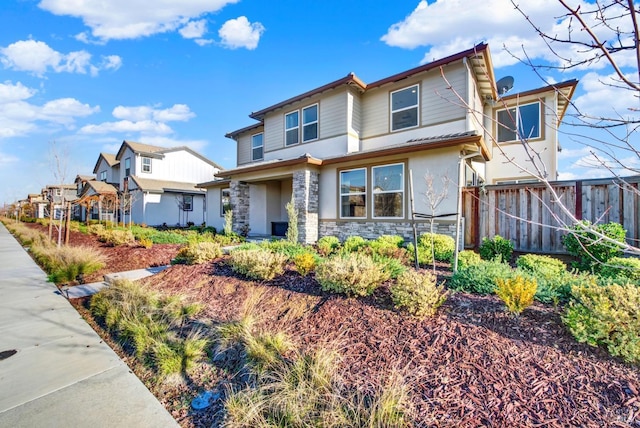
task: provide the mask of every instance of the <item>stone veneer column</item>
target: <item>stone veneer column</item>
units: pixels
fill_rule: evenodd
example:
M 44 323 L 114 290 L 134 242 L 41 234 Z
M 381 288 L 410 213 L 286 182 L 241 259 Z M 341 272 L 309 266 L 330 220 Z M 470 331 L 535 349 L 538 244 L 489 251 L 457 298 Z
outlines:
M 240 233 L 245 225 L 249 227 L 249 213 L 250 199 L 249 184 L 235 180 L 230 181 L 230 200 L 233 212 L 232 223 L 233 232 Z
M 319 173 L 307 170 L 300 170 L 293 173 L 293 195 L 296 207 L 298 211 L 298 220 L 299 242 L 307 244 L 311 244 L 316 242 L 318 238 L 318 216 L 319 194 Z

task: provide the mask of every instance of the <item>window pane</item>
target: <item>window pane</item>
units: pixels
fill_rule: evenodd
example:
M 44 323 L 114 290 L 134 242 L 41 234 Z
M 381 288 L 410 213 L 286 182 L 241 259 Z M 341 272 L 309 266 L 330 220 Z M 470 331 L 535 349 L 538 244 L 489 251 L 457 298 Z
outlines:
M 403 169 L 403 164 L 396 164 L 387 166 L 375 167 L 372 169 L 373 173 L 373 193 L 398 190 L 402 191 L 404 186 Z
M 397 92 L 392 93 L 392 111 L 412 106 L 417 105 L 418 101 L 418 86 L 414 86 Z
M 317 123 L 313 123 L 313 124 L 303 126 L 303 141 L 308 141 L 313 140 L 318 138 L 318 134 L 317 129 L 318 125 Z
M 311 122 L 316 122 L 318 119 L 317 109 L 318 105 L 315 105 L 310 107 L 303 109 L 303 124 L 307 124 Z
M 230 189 L 226 188 L 228 189 L 222 189 L 221 192 L 221 216 L 225 216 L 224 215 L 227 211 L 231 209 L 230 196 Z
M 526 139 L 537 138 L 540 136 L 539 129 L 539 120 L 540 116 L 539 111 L 539 106 L 538 102 L 533 104 L 526 105 L 519 107 L 520 118 L 519 116 L 520 124 L 520 131 L 522 138 Z
M 293 112 L 291 113 L 286 115 L 285 118 L 285 128 L 288 129 L 298 127 L 299 121 L 298 112 Z
M 415 108 L 409 109 L 398 112 L 392 114 L 392 130 L 396 130 L 405 128 L 409 127 L 413 127 L 418 125 L 418 111 L 417 107 Z
M 344 171 L 340 173 L 341 190 L 341 194 L 355 193 L 366 192 L 366 172 L 364 169 L 358 170 Z
M 374 217 L 403 217 L 403 193 L 399 192 L 397 193 L 390 193 L 374 194 Z
M 349 195 L 345 196 L 341 196 L 341 217 L 366 217 L 366 199 L 365 195 Z
M 263 158 L 263 148 L 261 147 L 256 148 L 252 149 L 252 159 L 254 160 L 258 160 Z
M 299 143 L 298 128 L 294 128 L 296 129 L 288 130 L 286 132 L 286 142 L 285 140 L 286 145 L 291 145 Z
M 257 134 L 252 136 L 252 146 L 253 148 L 262 147 L 263 145 L 263 134 Z
M 498 127 L 498 141 L 501 142 L 512 141 L 516 140 L 515 125 L 516 116 L 515 109 L 508 110 L 504 110 L 498 111 L 497 115 Z

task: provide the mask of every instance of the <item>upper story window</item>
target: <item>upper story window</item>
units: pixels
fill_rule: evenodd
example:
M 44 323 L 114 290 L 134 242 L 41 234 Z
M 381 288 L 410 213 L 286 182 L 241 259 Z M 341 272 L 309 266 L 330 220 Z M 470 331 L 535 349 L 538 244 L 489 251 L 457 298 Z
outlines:
M 152 159 L 148 157 L 142 157 L 142 172 L 149 173 L 153 172 L 152 171 Z
M 366 195 L 367 189 L 366 168 L 360 168 L 358 169 L 348 170 L 340 172 L 340 218 L 366 218 Z
M 100 174 L 100 181 L 106 182 L 107 180 L 107 171 L 101 171 Z
M 391 107 L 390 111 L 391 119 L 391 130 L 395 131 L 408 128 L 417 127 L 419 122 L 419 85 L 415 85 L 397 91 L 391 92 Z
M 500 110 L 497 111 L 497 122 L 498 130 L 497 134 L 498 142 L 505 142 L 536 139 L 541 137 L 540 131 L 541 127 L 540 122 L 541 117 L 540 110 L 540 102 L 536 102 L 529 104 L 521 105 L 513 108 Z
M 252 136 L 252 160 L 254 161 L 263 159 L 263 133 L 259 133 Z
M 295 111 L 285 115 L 285 145 L 287 146 L 297 144 L 299 143 L 299 111 Z
M 131 169 L 131 159 L 130 157 L 125 159 L 125 177 L 127 177 L 130 175 Z
M 373 192 L 373 218 L 404 218 L 404 163 L 371 167 Z
M 288 113 L 285 116 L 285 145 L 288 146 L 297 144 L 301 141 L 306 142 L 317 140 L 319 135 L 318 124 L 319 123 L 318 104 L 314 104 L 303 108 L 299 110 Z
M 302 141 L 306 142 L 318 139 L 318 105 L 316 104 L 302 109 L 303 124 L 302 127 Z

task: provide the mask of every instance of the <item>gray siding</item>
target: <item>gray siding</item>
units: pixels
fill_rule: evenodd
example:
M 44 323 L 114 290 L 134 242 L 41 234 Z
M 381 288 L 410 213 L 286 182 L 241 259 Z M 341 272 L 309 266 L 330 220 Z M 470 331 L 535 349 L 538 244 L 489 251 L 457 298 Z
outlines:
M 284 117 L 285 111 L 280 110 L 275 113 L 271 113 L 265 117 L 264 137 L 265 151 L 268 152 L 280 149 L 284 147 Z M 293 110 L 286 110 L 287 113 Z
M 348 109 L 349 115 L 348 132 L 358 135 L 360 134 L 362 127 L 362 105 L 361 98 L 359 94 L 354 94 L 351 90 L 348 94 Z
M 320 125 L 319 139 L 328 138 L 339 135 L 344 135 L 347 131 L 347 92 L 340 92 L 324 98 L 320 101 L 319 106 L 320 115 L 319 120 L 320 120 L 319 127 Z
M 237 164 L 240 165 L 245 164 L 251 162 L 251 134 L 244 134 L 238 139 L 237 146 Z

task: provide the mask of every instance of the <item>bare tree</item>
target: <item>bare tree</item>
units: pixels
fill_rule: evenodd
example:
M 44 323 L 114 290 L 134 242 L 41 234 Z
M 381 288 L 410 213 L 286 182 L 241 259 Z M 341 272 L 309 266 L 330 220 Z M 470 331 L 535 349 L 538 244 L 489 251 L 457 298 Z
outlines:
M 426 196 L 426 202 L 430 212 L 428 216 L 431 236 L 431 252 L 433 273 L 435 273 L 436 269 L 435 258 L 435 247 L 434 243 L 435 233 L 434 227 L 436 218 L 440 215 L 439 209 L 440 205 L 447 199 L 449 191 L 449 187 L 453 182 L 446 173 L 440 177 L 440 182 L 438 186 L 435 182 L 436 180 L 434 176 L 431 172 L 427 171 L 424 177 L 426 185 L 425 198 Z M 454 270 L 458 267 L 455 265 Z
M 50 155 L 51 169 L 56 182 L 53 194 L 50 195 L 49 232 L 49 237 L 52 238 L 51 233 L 52 226 L 55 225 L 57 232 L 57 245 L 62 246 L 63 226 L 65 221 L 68 217 L 69 210 L 67 208 L 67 204 L 70 203 L 65 192 L 65 183 L 67 176 L 67 161 L 69 157 L 67 147 L 59 147 L 55 141 L 50 143 Z M 56 213 L 59 213 L 58 218 L 56 218 Z M 59 206 L 58 210 L 55 206 Z

